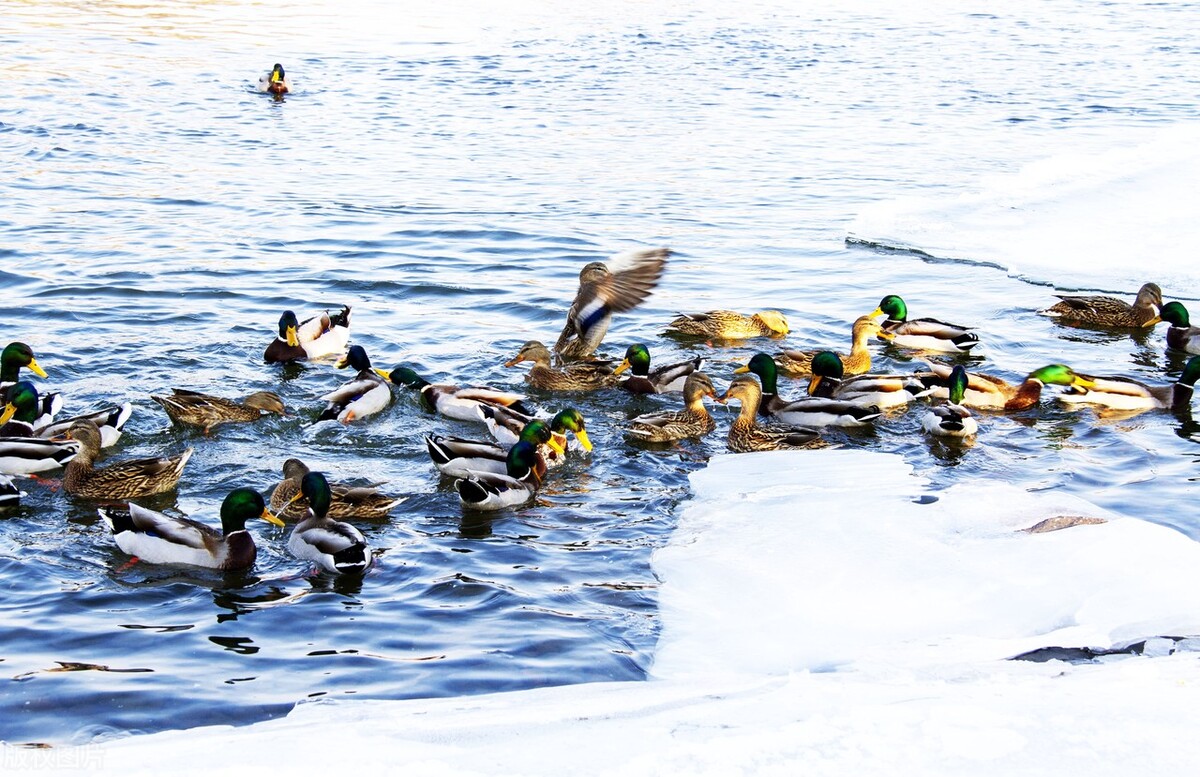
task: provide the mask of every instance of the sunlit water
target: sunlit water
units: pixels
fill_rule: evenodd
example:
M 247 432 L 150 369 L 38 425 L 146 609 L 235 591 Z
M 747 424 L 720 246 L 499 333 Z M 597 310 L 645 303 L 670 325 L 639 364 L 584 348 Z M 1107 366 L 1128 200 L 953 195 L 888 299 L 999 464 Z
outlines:
M 323 393 L 348 377 L 324 363 L 286 370 L 260 362 L 280 312 L 354 306 L 354 336 L 382 367 L 408 362 L 429 378 L 520 388 L 523 371 L 501 366 L 526 339 L 554 340 L 583 264 L 635 246 L 669 245 L 677 252 L 656 295 L 613 325 L 606 350 L 645 340 L 658 362 L 703 353 L 719 386 L 758 346 L 713 349 L 659 337 L 674 310 L 782 308 L 793 324 L 785 345 L 847 347 L 849 323 L 895 291 L 914 313 L 980 325 L 985 343 L 973 364 L 1013 379 L 1048 361 L 1100 361 L 1157 383 L 1181 361 L 1164 353 L 1161 332 L 1139 337 L 1063 328 L 1035 314 L 1052 292 L 981 265 L 932 262 L 845 245 L 846 228 L 863 204 L 908 193 L 953 193 L 1068 145 L 1083 149 L 1120 129 L 1196 118 L 1198 15 L 1185 5 L 1044 3 L 890 6 L 863 3 L 803 12 L 784 4 L 618 4 L 590 10 L 554 5 L 449 4 L 439 12 L 393 5 L 208 3 L 162 7 L 60 2 L 9 5 L 0 37 L 1 283 L 4 338 L 28 341 L 75 412 L 104 402 L 132 400 L 136 412 L 112 458 L 197 447 L 177 494 L 145 502 L 215 521 L 218 501 L 235 484 L 270 489 L 285 458 L 297 455 L 337 479 L 377 482 L 407 499 L 385 523 L 363 526 L 379 562 L 361 581 L 318 575 L 286 553 L 286 533 L 255 526 L 261 556 L 246 576 L 127 564 L 90 504 L 33 483 L 21 507 L 0 517 L 0 740 L 79 743 L 104 734 L 263 720 L 319 695 L 398 699 L 644 677 L 657 635 L 651 550 L 668 541 L 689 473 L 725 450 L 722 437 L 656 450 L 629 446 L 619 431 L 624 419 L 673 402 L 618 394 L 534 398 L 548 410 L 573 402 L 585 412 L 596 450 L 554 474 L 533 506 L 488 518 L 464 515 L 454 492 L 427 461 L 424 433 L 484 434 L 483 429 L 426 415 L 403 390 L 383 416 L 353 426 L 313 425 Z M 828 436 L 843 445 L 900 453 L 939 486 L 977 475 L 1078 493 L 1097 503 L 1200 535 L 1200 525 L 1188 509 L 1197 456 L 1191 419 L 1152 413 L 1116 422 L 1046 404 L 1038 413 L 984 417 L 976 446 L 929 444 L 915 414 L 894 414 L 872 431 Z M 173 428 L 149 396 L 176 386 L 232 396 L 277 389 L 295 415 L 203 436 Z M 286 64 L 295 93 L 276 103 L 253 86 L 275 60 Z M 879 368 L 906 369 L 907 354 L 885 350 Z

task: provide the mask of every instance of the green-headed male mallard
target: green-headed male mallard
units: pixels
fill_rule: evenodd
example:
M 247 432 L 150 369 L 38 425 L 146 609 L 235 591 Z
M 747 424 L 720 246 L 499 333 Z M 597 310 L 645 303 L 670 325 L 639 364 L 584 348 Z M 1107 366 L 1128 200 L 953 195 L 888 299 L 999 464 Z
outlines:
M 360 574 L 370 566 L 372 559 L 365 539 L 360 531 L 348 523 L 333 520 L 328 515 L 332 501 L 332 490 L 323 474 L 310 471 L 301 478 L 300 491 L 293 499 L 307 499 L 309 507 L 306 517 L 292 530 L 288 542 L 289 551 L 298 558 L 314 562 L 329 572 Z
M 223 398 L 174 387 L 170 396 L 151 395 L 151 399 L 163 407 L 170 419 L 175 423 L 199 427 L 208 435 L 213 427 L 225 423 L 256 421 L 266 413 L 288 414 L 280 397 L 272 391 L 253 392 L 240 401 Z
M 1175 301 L 1164 304 L 1161 310 L 1161 319 L 1171 324 L 1167 331 L 1166 338 L 1168 347 L 1177 350 L 1200 355 L 1200 327 L 1190 326 L 1190 319 L 1188 310 L 1182 303 Z
M 104 500 L 120 500 L 166 492 L 175 488 L 184 467 L 195 449 L 189 447 L 180 456 L 125 460 L 99 468 L 94 468 L 94 462 L 100 451 L 101 441 L 100 431 L 92 421 L 82 420 L 74 423 L 67 431 L 67 438 L 80 442 L 81 450 L 67 465 L 63 480 L 63 488 L 68 493 L 79 497 Z
M 349 337 L 351 311 L 349 306 L 344 306 L 340 312 L 332 316 L 326 311 L 300 322 L 293 311 L 287 310 L 281 315 L 278 326 L 278 335 L 268 346 L 264 353 L 264 361 L 269 363 L 294 361 L 343 354 L 346 350 Z
M 268 511 L 260 493 L 250 488 L 236 488 L 226 496 L 220 508 L 221 530 L 188 518 L 171 516 L 129 503 L 124 507 L 101 507 L 98 512 L 112 532 L 117 545 L 122 551 L 143 561 L 156 564 L 183 564 L 225 570 L 239 570 L 249 568 L 256 559 L 257 549 L 253 538 L 246 528 L 247 520 L 261 518 L 277 526 L 284 526 L 283 522 Z
M 786 317 L 778 310 L 766 310 L 747 316 L 730 310 L 712 310 L 702 314 L 680 314 L 667 325 L 667 334 L 702 337 L 714 340 L 740 340 L 765 336 L 772 337 L 783 337 L 790 331 Z
M 525 395 L 484 387 L 461 387 L 451 384 L 433 384 L 425 380 L 409 367 L 399 366 L 388 373 L 392 383 L 417 390 L 423 408 L 430 412 L 437 412 L 452 419 L 475 422 L 483 420 L 477 408 L 486 405 L 507 407 L 527 415 L 532 415 L 530 410 L 523 402 Z
M 922 428 L 928 433 L 938 436 L 965 438 L 974 436 L 978 428 L 977 422 L 968 409 L 961 404 L 968 381 L 966 370 L 962 365 L 956 365 L 949 376 L 948 401 L 944 404 L 932 406 L 922 418 Z
M 757 421 L 758 406 L 761 400 L 761 390 L 757 379 L 750 375 L 741 375 L 734 379 L 724 393 L 716 400 L 723 403 L 735 398 L 742 404 L 738 416 L 731 425 L 727 440 L 727 447 L 734 452 L 746 452 L 806 448 L 819 436 L 816 429 L 801 427 L 760 427 Z
M 1160 322 L 1159 309 L 1162 305 L 1162 295 L 1160 287 L 1153 283 L 1146 283 L 1141 287 L 1132 305 L 1114 297 L 1101 295 L 1056 295 L 1061 301 L 1039 312 L 1065 322 L 1076 323 L 1102 327 L 1127 328 L 1138 328 L 1151 327 Z
M 6 402 L 0 409 L 0 438 L 26 437 L 50 440 L 62 437 L 74 422 L 85 419 L 94 422 L 100 430 L 102 447 L 108 447 L 116 443 L 121 436 L 123 427 L 132 413 L 132 404 L 128 402 L 70 418 L 45 423 L 45 416 L 38 414 L 45 404 L 40 400 L 33 384 L 27 381 L 19 381 L 0 393 Z
M 406 497 L 392 497 L 381 493 L 375 486 L 351 486 L 340 484 L 329 484 L 332 499 L 326 513 L 332 520 L 383 520 L 393 508 L 405 501 Z M 304 462 L 296 458 L 289 458 L 282 465 L 283 480 L 276 484 L 271 493 L 270 504 L 280 519 L 287 521 L 297 521 L 305 516 L 309 506 L 301 489 L 303 479 L 311 470 Z
M 639 343 L 628 346 L 624 359 L 612 373 L 619 376 L 626 369 L 631 369 L 631 375 L 620 382 L 620 387 L 633 394 L 652 394 L 682 391 L 688 377 L 701 369 L 704 361 L 703 357 L 697 357 L 690 360 L 662 366 L 650 370 L 651 358 L 647 346 Z
M 760 378 L 762 396 L 758 405 L 758 411 L 761 416 L 774 418 L 791 426 L 821 427 L 830 426 L 853 427 L 865 426 L 881 415 L 880 409 L 876 406 L 825 397 L 811 396 L 789 401 L 779 396 L 777 386 L 777 366 L 775 361 L 768 353 L 758 353 L 745 365 L 736 369 L 735 374 L 751 372 Z
M 949 352 L 968 352 L 980 342 L 978 336 L 969 330 L 973 328 L 948 323 L 931 318 L 908 319 L 906 303 L 897 295 L 891 294 L 884 297 L 877 308 L 868 316 L 872 318 L 884 314 L 888 315 L 882 326 L 883 331 L 893 336 L 891 342 L 897 346 L 916 349 Z
M 509 448 L 517 443 L 529 423 L 536 420 L 533 416 L 516 411 L 509 407 L 482 405 L 478 408 L 479 419 L 484 422 L 495 439 L 503 446 Z M 554 457 L 546 456 L 547 463 L 552 466 L 562 463 L 562 456 L 557 451 L 566 451 L 568 447 L 567 432 L 571 432 L 584 450 L 590 452 L 593 447 L 586 430 L 586 423 L 584 417 L 576 408 L 568 407 L 555 414 L 549 421 L 550 430 L 556 443 Z
M 865 373 L 871 368 L 871 355 L 867 345 L 868 339 L 874 336 L 884 340 L 892 340 L 894 335 L 883 331 L 882 325 L 869 316 L 861 316 L 853 323 L 851 351 L 846 355 L 838 354 L 843 364 L 844 375 L 855 375 Z M 784 350 L 775 358 L 779 371 L 789 376 L 803 378 L 812 375 L 811 364 L 812 358 L 821 351 Z
M 483 441 L 437 435 L 427 435 L 425 439 L 431 460 L 442 474 L 459 477 L 465 477 L 472 473 L 481 472 L 505 473 L 508 453 L 514 443 L 506 445 L 498 442 Z M 549 464 L 551 455 L 560 460 L 564 452 L 563 443 L 551 430 L 550 421 L 541 419 L 532 419 L 525 425 L 517 441 L 527 441 L 533 443 Z
M 925 396 L 928 390 L 915 376 L 905 375 L 868 374 L 844 378 L 842 362 L 835 352 L 825 351 L 817 354 L 812 361 L 812 376 L 807 390 L 810 396 L 838 399 L 866 406 L 874 406 L 882 409 L 903 406 L 920 396 Z
M 714 431 L 716 424 L 703 403 L 705 397 L 716 398 L 717 394 L 709 377 L 704 372 L 692 372 L 687 378 L 683 389 L 685 409 L 639 415 L 631 420 L 625 431 L 631 437 L 648 442 L 661 443 L 702 436 Z
M 659 281 L 671 252 L 665 248 L 632 250 L 614 257 L 607 262 L 591 262 L 582 269 L 579 276 L 579 288 L 568 312 L 566 322 L 553 350 L 561 361 L 569 362 L 588 358 L 595 352 L 606 334 L 614 313 L 627 311 L 642 303 L 650 294 Z
M 526 375 L 526 379 L 530 386 L 541 390 L 556 391 L 589 391 L 616 385 L 618 380 L 609 361 L 578 361 L 566 363 L 560 368 L 551 367 L 551 353 L 541 342 L 532 340 L 524 343 L 516 356 L 505 362 L 505 367 L 511 367 L 521 362 L 532 362 L 532 367 Z
M 463 506 L 474 510 L 487 511 L 519 506 L 531 500 L 536 493 L 547 467 L 532 443 L 521 440 L 508 451 L 506 459 L 506 472 L 502 474 L 487 472 L 474 472 L 456 481 L 455 486 Z
M 1181 375 L 1175 383 L 1162 386 L 1149 386 L 1139 381 L 1125 377 L 1102 377 L 1077 373 L 1077 380 L 1067 389 L 1058 395 L 1060 400 L 1069 404 L 1093 404 L 1121 411 L 1141 411 L 1155 409 L 1183 410 L 1190 407 L 1196 381 L 1200 376 L 1200 356 L 1193 356 L 1186 364 Z
M 286 74 L 282 64 L 276 63 L 269 72 L 259 78 L 259 87 L 260 91 L 274 95 L 277 99 L 288 93 L 290 89 L 286 79 Z
M 1020 384 L 1014 385 L 998 377 L 982 373 L 966 372 L 968 382 L 962 398 L 958 403 L 965 407 L 980 409 L 1012 411 L 1026 410 L 1039 403 L 1044 385 L 1070 386 L 1082 381 L 1068 366 L 1053 364 L 1031 371 Z M 931 372 L 919 373 L 915 376 L 926 388 L 925 395 L 935 399 L 948 399 L 952 368 L 948 365 L 930 362 Z
M 338 361 L 336 366 L 340 369 L 351 367 L 358 371 L 355 377 L 320 398 L 327 403 L 317 420 L 335 420 L 344 424 L 379 413 L 389 405 L 392 399 L 389 373 L 372 367 L 370 359 L 362 346 L 351 346 L 343 358 Z

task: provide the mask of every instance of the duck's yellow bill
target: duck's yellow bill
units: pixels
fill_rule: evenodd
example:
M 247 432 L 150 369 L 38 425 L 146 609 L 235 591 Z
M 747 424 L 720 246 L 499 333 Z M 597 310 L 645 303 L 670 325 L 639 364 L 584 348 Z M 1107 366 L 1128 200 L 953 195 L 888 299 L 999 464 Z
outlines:
M 1096 385 L 1095 381 L 1084 376 L 1076 374 L 1072 381 L 1072 386 L 1087 389 L 1094 389 Z
M 41 366 L 37 364 L 36 359 L 31 359 L 28 365 L 27 365 L 29 369 L 41 378 L 47 378 L 48 376 Z
M 587 452 L 592 451 L 593 447 L 587 434 L 586 430 L 581 429 L 573 433 Z
M 289 326 L 286 331 L 286 338 L 288 345 L 294 347 L 299 345 L 298 337 L 296 327 L 292 326 Z
M 10 402 L 4 406 L 3 411 L 0 411 L 0 424 L 7 423 L 15 414 L 17 409 L 15 405 Z
M 733 371 L 733 374 L 742 374 L 750 372 L 750 369 L 748 365 L 744 365 L 739 367 Z
M 281 527 L 286 526 L 286 523 L 271 513 L 268 509 L 264 508 L 264 509 L 260 517 L 272 524 Z
M 565 435 L 561 441 L 557 435 L 552 435 L 546 444 L 557 454 L 562 456 L 565 452 Z
M 821 380 L 821 376 L 816 375 L 812 375 L 810 378 L 807 391 L 809 395 L 812 395 L 815 391 Z
M 617 375 L 621 374 L 624 370 L 629 369 L 631 365 L 628 359 L 624 359 L 618 367 L 613 370 L 613 375 Z
M 868 315 L 869 318 L 874 318 L 885 313 L 881 308 L 877 308 L 873 312 Z

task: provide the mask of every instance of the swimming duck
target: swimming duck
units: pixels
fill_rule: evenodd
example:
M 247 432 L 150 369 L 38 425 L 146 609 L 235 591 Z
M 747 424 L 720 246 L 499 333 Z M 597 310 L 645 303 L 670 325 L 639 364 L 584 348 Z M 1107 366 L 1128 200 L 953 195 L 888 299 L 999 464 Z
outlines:
M 281 64 L 275 63 L 271 71 L 259 78 L 259 85 L 260 91 L 272 94 L 279 98 L 283 95 L 289 93 L 289 86 L 286 80 L 286 75 L 284 69 Z
M 574 361 L 589 358 L 598 347 L 606 334 L 614 313 L 627 311 L 639 305 L 650 295 L 663 273 L 670 250 L 665 248 L 632 250 L 612 258 L 608 263 L 594 262 L 587 264 L 580 272 L 578 290 L 567 315 L 566 323 L 554 346 L 554 352 L 561 361 Z
M 837 354 L 843 363 L 843 371 L 845 375 L 855 375 L 865 373 L 871 368 L 871 356 L 867 343 L 870 337 L 875 336 L 885 340 L 892 340 L 894 335 L 883 331 L 882 326 L 869 316 L 861 316 L 853 323 L 851 351 L 848 355 Z M 808 377 L 812 374 L 811 369 L 812 358 L 821 351 L 784 350 L 775 358 L 779 371 L 791 377 Z
M 39 411 L 45 404 L 38 399 L 36 388 L 27 381 L 20 381 L 8 387 L 5 393 L 6 403 L 0 411 L 0 438 L 17 437 L 52 439 L 63 436 L 74 422 L 85 419 L 94 422 L 100 430 L 102 447 L 109 447 L 119 440 L 124 425 L 132 413 L 132 403 L 125 403 L 78 416 L 39 425 L 38 421 L 44 421 L 44 416 L 39 416 Z
M 332 519 L 379 520 L 385 518 L 393 508 L 405 501 L 405 497 L 395 498 L 381 493 L 374 486 L 350 486 L 339 484 L 330 484 L 331 500 L 326 514 Z M 302 519 L 306 515 L 308 506 L 301 489 L 303 478 L 312 470 L 299 459 L 289 458 L 281 465 L 284 479 L 275 485 L 270 497 L 270 504 L 280 519 L 293 521 Z
M 651 358 L 646 345 L 638 343 L 628 347 L 624 359 L 612 373 L 618 376 L 627 369 L 631 369 L 631 375 L 619 383 L 621 388 L 635 394 L 652 394 L 682 391 L 689 376 L 700 370 L 704 361 L 702 356 L 690 360 L 662 366 L 650 371 Z
M 882 330 L 893 336 L 891 340 L 895 345 L 908 348 L 948 352 L 968 352 L 979 343 L 978 336 L 968 330 L 974 327 L 965 327 L 940 321 L 932 318 L 908 319 L 906 305 L 902 297 L 892 294 L 884 297 L 877 308 L 870 314 L 871 318 L 884 314 L 888 316 L 882 325 Z
M 288 548 L 296 557 L 314 562 L 331 573 L 362 573 L 370 566 L 372 558 L 362 533 L 350 524 L 334 520 L 328 516 L 332 501 L 332 490 L 323 474 L 310 471 L 301 478 L 300 493 L 293 497 L 293 502 L 303 498 L 308 501 L 309 507 L 307 515 L 293 530 L 289 537 Z
M 1140 289 L 1132 305 L 1114 297 L 1101 295 L 1054 295 L 1062 300 L 1039 313 L 1057 318 L 1061 321 L 1106 327 L 1135 328 L 1151 327 L 1160 321 L 1159 310 L 1162 306 L 1162 295 L 1160 287 L 1153 283 L 1146 283 Z
M 881 409 L 903 406 L 921 396 L 925 396 L 928 390 L 915 376 L 905 375 L 867 374 L 843 378 L 842 362 L 834 352 L 826 351 L 817 354 L 812 361 L 813 373 L 807 390 L 810 396 L 838 399 L 866 406 L 875 406 Z
M 857 427 L 865 426 L 882 414 L 878 407 L 833 398 L 812 396 L 790 401 L 782 399 L 777 392 L 777 366 L 775 361 L 768 353 L 758 353 L 745 365 L 735 369 L 734 374 L 752 372 L 760 378 L 762 396 L 758 406 L 759 415 L 777 419 L 791 426 L 823 427 L 828 426 Z
M 535 420 L 532 416 L 520 413 L 511 408 L 483 405 L 479 407 L 479 418 L 485 422 L 494 438 L 502 445 L 510 447 L 519 441 L 519 436 L 529 423 Z M 564 452 L 567 448 L 566 432 L 571 432 L 585 450 L 590 452 L 592 448 L 584 417 L 577 409 L 569 407 L 558 412 L 549 421 L 552 436 Z M 556 456 L 555 460 L 547 459 L 549 464 L 561 463 L 561 456 Z
M 1135 411 L 1158 409 L 1182 410 L 1189 407 L 1193 396 L 1195 383 L 1200 376 L 1200 356 L 1193 356 L 1186 364 L 1180 377 L 1174 384 L 1152 387 L 1128 377 L 1100 377 L 1077 373 L 1077 380 L 1063 392 L 1059 394 L 1059 400 L 1069 404 L 1096 404 L 1116 410 Z
M 1191 326 L 1188 311 L 1182 303 L 1175 301 L 1164 304 L 1161 310 L 1161 319 L 1171 324 L 1167 331 L 1166 340 L 1169 348 L 1195 354 L 1200 354 L 1200 327 Z
M 226 423 L 255 421 L 267 413 L 276 413 L 280 415 L 287 415 L 286 409 L 280 397 L 272 391 L 255 392 L 238 401 L 173 387 L 171 396 L 151 395 L 151 399 L 161 405 L 173 422 L 180 424 L 200 427 L 207 436 L 214 426 Z
M 256 517 L 280 527 L 286 525 L 268 510 L 260 493 L 250 488 L 236 488 L 225 497 L 220 508 L 221 530 L 191 519 L 171 516 L 129 503 L 124 507 L 101 507 L 98 511 L 113 533 L 116 544 L 122 551 L 143 561 L 158 564 L 183 564 L 223 570 L 239 570 L 249 568 L 256 559 L 257 549 L 253 538 L 246 528 L 246 522 Z
M 344 424 L 376 414 L 387 407 L 392 399 L 389 373 L 372 367 L 370 359 L 362 346 L 355 345 L 350 347 L 345 356 L 335 364 L 340 370 L 350 366 L 359 371 L 354 378 L 320 398 L 328 403 L 319 416 L 317 421 L 334 419 Z
M 401 366 L 394 369 L 389 373 L 390 382 L 418 390 L 422 407 L 430 412 L 438 412 L 453 419 L 476 422 L 482 420 L 477 408 L 484 405 L 507 407 L 527 415 L 533 414 L 523 402 L 524 395 L 502 391 L 487 387 L 460 387 L 450 384 L 431 384 L 409 368 Z
M 774 310 L 765 310 L 749 316 L 727 310 L 712 310 L 702 314 L 680 314 L 668 324 L 668 334 L 672 334 L 703 337 L 716 340 L 733 340 L 748 339 L 762 336 L 779 337 L 786 335 L 790 331 L 786 318 L 781 312 Z
M 437 435 L 427 435 L 425 439 L 430 458 L 441 473 L 452 476 L 464 477 L 474 472 L 505 473 L 508 452 L 512 446 L 498 443 Z M 562 444 L 552 433 L 549 422 L 542 419 L 534 419 L 528 422 L 520 434 L 518 441 L 533 442 L 549 465 L 548 453 L 560 458 L 564 452 Z
M 0 474 L 0 508 L 14 507 L 18 505 L 21 497 L 25 496 L 25 493 L 20 490 L 7 475 Z
M 741 404 L 739 415 L 731 425 L 727 441 L 728 448 L 734 452 L 744 452 L 806 448 L 819 435 L 816 429 L 802 427 L 759 427 L 756 418 L 761 397 L 761 390 L 757 379 L 749 374 L 735 377 L 724 394 L 716 399 L 723 404 L 736 398 Z
M 536 493 L 546 469 L 545 463 L 531 442 L 520 441 L 509 450 L 506 459 L 506 474 L 487 472 L 472 473 L 454 482 L 463 506 L 474 510 L 487 511 L 519 506 L 531 500 Z
M 8 344 L 0 354 L 0 398 L 6 389 L 20 381 L 20 369 L 27 368 L 40 378 L 48 378 L 47 374 L 37 362 L 31 349 L 27 344 L 15 341 Z M 58 391 L 42 395 L 35 422 L 35 428 L 47 425 L 61 409 L 63 400 Z
M 195 449 L 189 448 L 177 457 L 144 458 L 122 461 L 98 469 L 93 466 L 101 447 L 100 431 L 92 421 L 82 420 L 74 423 L 67 431 L 67 437 L 80 443 L 79 453 L 66 465 L 62 486 L 66 492 L 75 496 L 94 499 L 119 500 L 161 493 L 175 488 L 184 467 Z
M 1021 384 L 1013 385 L 998 377 L 981 373 L 967 372 L 967 384 L 963 397 L 958 403 L 965 407 L 980 409 L 1014 411 L 1029 409 L 1038 403 L 1045 385 L 1070 386 L 1080 379 L 1068 366 L 1053 364 L 1035 370 L 1028 374 Z M 932 398 L 949 399 L 949 382 L 952 372 L 951 366 L 930 362 L 930 372 L 918 373 L 916 377 L 927 387 L 927 395 Z
M 922 419 L 922 428 L 928 433 L 938 436 L 965 438 L 975 436 L 978 427 L 977 422 L 968 409 L 962 405 L 963 398 L 968 382 L 967 372 L 962 365 L 956 365 L 949 376 L 948 403 L 931 407 Z
M 717 394 L 709 377 L 704 372 L 692 372 L 687 378 L 683 389 L 684 399 L 684 410 L 670 411 L 640 415 L 631 420 L 625 431 L 629 436 L 643 441 L 661 443 L 702 436 L 714 431 L 716 424 L 703 403 L 704 397 L 716 398 Z
M 609 361 L 578 361 L 570 362 L 559 368 L 551 367 L 551 353 L 541 342 L 532 340 L 523 344 L 516 356 L 504 363 L 507 368 L 524 361 L 532 362 L 533 366 L 526 375 L 527 382 L 534 388 L 553 391 L 593 390 L 601 388 L 614 386 L 618 380 Z
M 294 361 L 343 354 L 348 345 L 351 310 L 349 306 L 344 306 L 338 314 L 330 316 L 327 310 L 300 323 L 292 310 L 284 311 L 279 320 L 278 335 L 268 346 L 264 353 L 264 361 L 269 363 Z

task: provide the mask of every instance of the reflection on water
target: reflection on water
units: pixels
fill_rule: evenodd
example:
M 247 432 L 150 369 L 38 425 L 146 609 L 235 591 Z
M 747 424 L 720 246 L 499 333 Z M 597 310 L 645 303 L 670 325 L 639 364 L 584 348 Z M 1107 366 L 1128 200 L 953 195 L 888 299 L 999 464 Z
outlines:
M 1196 20 L 1169 6 L 1034 5 L 981 26 L 945 10 L 810 10 L 779 3 L 577 5 L 550 19 L 536 5 L 404 4 L 404 30 L 377 23 L 397 12 L 393 2 L 183 3 L 9 3 L 0 69 L 0 152 L 15 168 L 2 179 L 0 310 L 9 336 L 30 343 L 72 412 L 118 399 L 136 408 L 112 459 L 197 448 L 178 491 L 143 503 L 216 524 L 222 496 L 240 484 L 268 491 L 289 456 L 316 463 L 336 482 L 376 483 L 405 500 L 386 522 L 362 525 L 376 562 L 363 577 L 330 577 L 289 556 L 286 530 L 252 527 L 260 555 L 253 570 L 235 575 L 133 563 L 114 546 L 92 504 L 33 483 L 20 507 L 0 515 L 0 600 L 6 684 L 0 684 L 0 740 L 64 742 L 172 726 L 242 723 L 283 715 L 299 700 L 326 695 L 398 699 L 643 677 L 658 633 L 652 551 L 667 542 L 690 474 L 724 452 L 730 409 L 714 408 L 718 433 L 667 447 L 629 443 L 621 427 L 636 414 L 678 407 L 678 397 L 633 398 L 616 391 L 575 397 L 597 449 L 553 472 L 533 505 L 494 514 L 463 513 L 451 484 L 428 464 L 422 437 L 430 432 L 478 437 L 483 429 L 425 413 L 411 392 L 396 389 L 391 407 L 362 425 L 316 424 L 323 395 L 348 377 L 327 364 L 263 365 L 280 313 L 354 307 L 353 337 L 383 366 L 408 363 L 429 379 L 522 388 L 522 375 L 502 365 L 526 339 L 554 339 L 584 263 L 636 246 L 670 245 L 676 252 L 648 303 L 616 317 L 604 350 L 617 358 L 631 342 L 647 342 L 657 363 L 703 355 L 719 390 L 758 349 L 844 347 L 852 321 L 895 292 L 920 313 L 978 326 L 983 345 L 955 361 L 1014 380 L 1049 362 L 1164 383 L 1184 362 L 1161 348 L 1161 332 L 1115 334 L 1064 327 L 1036 314 L 1050 293 L 980 265 L 936 262 L 844 244 L 846 226 L 863 203 L 907 193 L 957 193 L 983 175 L 1023 164 L 1066 130 L 1081 145 L 1114 122 L 1173 121 L 1194 102 L 1195 80 L 1157 67 L 1165 50 L 1192 51 Z M 1188 498 L 1197 463 L 1193 420 L 1154 412 L 1113 424 L 1045 402 L 1036 412 L 985 416 L 974 446 L 928 439 L 916 413 L 889 412 L 874 429 L 830 431 L 829 444 L 902 454 L 937 489 L 974 476 L 1071 491 L 1118 510 L 1135 501 L 1147 516 L 1198 537 L 1196 519 L 1174 507 Z M 231 397 L 266 388 L 280 393 L 291 414 L 205 435 L 173 427 L 148 396 L 178 386 Z M 710 345 L 660 336 L 677 311 L 783 309 L 793 329 L 785 340 Z M 295 87 L 282 103 L 255 91 L 259 74 L 282 60 Z M 876 370 L 914 370 L 923 356 L 876 344 Z M 1096 47 L 1080 36 L 1098 21 L 1118 31 L 1127 46 Z M 1116 118 L 1085 109 L 1105 90 L 1137 110 Z M 1028 35 L 1031 28 L 1058 34 L 1053 48 Z M 289 24 L 264 31 L 262 14 L 285 16 Z M 1067 66 L 1083 51 L 1095 67 Z M 534 393 L 546 411 L 562 403 Z

